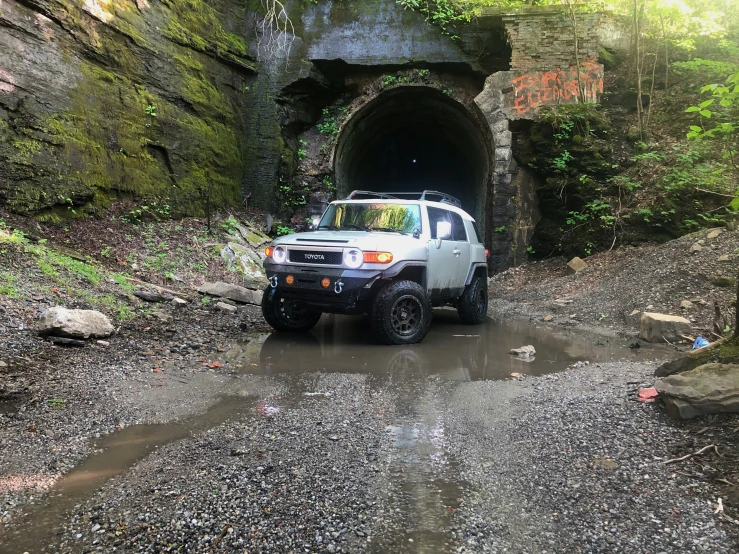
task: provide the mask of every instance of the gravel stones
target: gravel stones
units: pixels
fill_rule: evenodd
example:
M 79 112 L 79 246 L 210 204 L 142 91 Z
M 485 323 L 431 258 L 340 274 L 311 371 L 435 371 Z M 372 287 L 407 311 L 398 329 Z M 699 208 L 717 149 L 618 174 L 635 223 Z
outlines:
M 114 329 L 109 319 L 103 313 L 93 310 L 79 310 L 60 307 L 53 307 L 44 311 L 39 320 L 38 329 L 41 334 L 51 334 L 64 337 L 85 339 L 92 338 L 104 338 L 109 336 L 113 333 Z

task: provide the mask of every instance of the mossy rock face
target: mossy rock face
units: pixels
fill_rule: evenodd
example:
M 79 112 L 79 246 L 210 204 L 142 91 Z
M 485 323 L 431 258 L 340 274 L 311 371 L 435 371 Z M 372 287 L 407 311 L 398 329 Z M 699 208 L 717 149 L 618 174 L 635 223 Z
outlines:
M 202 214 L 207 203 L 214 207 L 239 203 L 243 169 L 244 127 L 241 107 L 243 82 L 254 72 L 243 37 L 235 34 L 224 14 L 245 14 L 245 6 L 234 0 L 166 0 L 148 5 L 125 2 L 101 4 L 99 12 L 89 13 L 71 0 L 58 0 L 47 3 L 53 18 L 42 18 L 37 26 L 32 8 L 16 3 L 3 4 L 3 17 L 27 32 L 28 47 L 22 52 L 8 34 L 0 34 L 0 50 L 10 53 L 5 68 L 14 83 L 0 88 L 0 201 L 13 211 L 54 220 L 93 213 L 116 198 L 157 199 L 170 206 L 171 214 Z M 174 26 L 181 30 L 180 37 L 166 31 Z

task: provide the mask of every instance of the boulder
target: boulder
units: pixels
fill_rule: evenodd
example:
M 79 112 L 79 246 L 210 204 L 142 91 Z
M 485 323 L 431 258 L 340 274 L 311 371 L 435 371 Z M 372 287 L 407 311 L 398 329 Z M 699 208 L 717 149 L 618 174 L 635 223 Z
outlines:
M 577 273 L 587 268 L 588 264 L 578 257 L 575 257 L 569 261 L 567 265 L 568 269 L 568 273 L 573 274 Z
M 655 374 L 656 377 L 663 377 L 692 370 L 709 362 L 714 353 L 712 351 L 722 346 L 727 341 L 724 337 L 706 346 L 698 349 L 692 350 L 688 353 L 676 359 L 665 362 L 656 369 Z
M 690 322 L 686 319 L 682 317 L 658 313 L 644 312 L 641 317 L 640 338 L 648 342 L 663 342 L 664 340 L 673 341 L 680 340 L 682 335 L 689 335 L 693 332 Z
M 113 326 L 107 316 L 95 310 L 88 310 L 68 309 L 61 307 L 53 307 L 48 309 L 40 316 L 38 331 L 43 334 L 85 339 L 92 338 L 104 338 L 110 336 L 114 330 Z
M 721 235 L 722 234 L 724 230 L 722 229 L 715 229 L 711 231 L 707 234 L 707 239 L 714 239 Z
M 698 416 L 719 413 L 732 413 L 739 412 L 739 364 L 729 364 L 709 363 L 683 373 L 669 376 L 655 383 L 655 387 L 665 404 L 668 414 L 675 419 L 689 419 Z
M 218 282 L 214 283 L 206 283 L 198 288 L 198 292 L 209 295 L 227 298 L 236 302 L 248 304 L 261 305 L 262 295 L 262 291 L 253 291 L 240 286 L 223 282 Z

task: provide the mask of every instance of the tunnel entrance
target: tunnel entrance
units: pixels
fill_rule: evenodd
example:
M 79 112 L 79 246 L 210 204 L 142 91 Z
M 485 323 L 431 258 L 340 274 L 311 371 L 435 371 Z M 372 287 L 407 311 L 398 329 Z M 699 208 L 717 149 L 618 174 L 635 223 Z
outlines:
M 344 125 L 337 141 L 334 153 L 333 168 L 339 198 L 344 197 L 353 190 L 370 190 L 378 192 L 418 192 L 427 189 L 448 193 L 460 199 L 463 208 L 477 220 L 488 243 L 490 234 L 486 219 L 486 209 L 491 199 L 491 161 L 493 157 L 493 140 L 485 120 L 451 97 L 432 87 L 409 86 L 396 88 L 383 93 L 358 110 Z

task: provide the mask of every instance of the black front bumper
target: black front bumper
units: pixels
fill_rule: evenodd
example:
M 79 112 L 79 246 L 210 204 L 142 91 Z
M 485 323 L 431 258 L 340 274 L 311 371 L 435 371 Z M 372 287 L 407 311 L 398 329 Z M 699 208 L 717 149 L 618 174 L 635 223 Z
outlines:
M 383 272 L 379 270 L 350 270 L 338 268 L 328 268 L 282 265 L 265 261 L 264 266 L 272 287 L 275 285 L 284 299 L 298 301 L 323 312 L 349 314 L 360 314 L 367 311 L 369 302 L 374 293 L 374 285 L 380 278 Z M 288 275 L 293 276 L 293 285 L 287 285 L 286 279 Z M 329 281 L 327 287 L 323 286 L 322 282 L 326 277 Z

